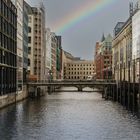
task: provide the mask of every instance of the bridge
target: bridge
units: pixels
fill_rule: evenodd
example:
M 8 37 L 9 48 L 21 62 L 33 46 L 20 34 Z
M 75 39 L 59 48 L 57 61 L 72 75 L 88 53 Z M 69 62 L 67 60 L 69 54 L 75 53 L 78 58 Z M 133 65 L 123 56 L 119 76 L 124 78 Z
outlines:
M 109 89 L 115 86 L 116 84 L 115 82 L 110 80 L 102 81 L 90 80 L 92 81 L 86 80 L 58 80 L 60 81 L 56 80 L 52 80 L 54 81 L 38 82 L 32 82 L 28 83 L 28 86 L 29 92 L 31 88 L 33 93 L 33 91 L 36 92 L 40 92 L 37 90 L 41 87 L 47 87 L 48 94 L 49 93 L 55 92 L 58 88 L 65 87 L 76 87 L 77 89 L 77 91 L 82 92 L 83 90 L 83 88 L 87 87 L 99 89 L 104 93 L 105 92 Z
M 96 80 L 92 81 L 84 80 L 54 80 L 56 81 L 34 82 L 29 82 L 27 85 L 28 88 L 27 89 L 30 97 L 36 97 L 40 96 L 40 89 L 42 92 L 42 87 L 46 87 L 47 90 L 50 95 L 53 92 L 57 91 L 57 90 L 59 87 L 61 92 L 61 87 L 75 87 L 79 90 L 76 90 L 82 92 L 83 88 L 88 87 L 97 89 L 101 90 L 102 96 L 104 98 L 108 100 L 109 99 L 116 101 L 127 107 L 128 109 L 133 111 L 134 112 L 137 110 L 138 102 L 140 102 L 140 87 L 139 83 L 132 83 L 125 81 L 117 82 L 117 83 L 113 80 Z M 43 93 L 47 93 L 46 91 Z

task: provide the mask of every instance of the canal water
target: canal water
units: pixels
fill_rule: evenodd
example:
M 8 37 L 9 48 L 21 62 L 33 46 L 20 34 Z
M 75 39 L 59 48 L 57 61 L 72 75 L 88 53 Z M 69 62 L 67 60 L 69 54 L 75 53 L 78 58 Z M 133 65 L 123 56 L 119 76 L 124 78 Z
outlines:
M 101 98 L 101 94 L 92 92 L 80 92 L 82 93 L 77 92 L 73 93 L 73 92 L 68 93 L 68 92 L 53 93 L 52 95 L 47 95 L 43 98 L 34 100 L 30 99 L 8 107 L 0 110 L 0 140 L 140 140 L 140 120 L 135 117 L 119 104 L 110 101 L 106 101 Z

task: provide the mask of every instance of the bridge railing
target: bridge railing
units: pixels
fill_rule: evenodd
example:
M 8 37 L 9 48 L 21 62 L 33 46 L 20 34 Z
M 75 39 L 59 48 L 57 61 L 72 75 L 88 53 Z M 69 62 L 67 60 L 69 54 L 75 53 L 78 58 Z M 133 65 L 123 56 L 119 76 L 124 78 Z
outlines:
M 36 81 L 30 82 L 32 81 L 28 82 L 28 84 L 33 83 L 31 84 L 35 84 L 39 83 L 37 84 L 42 83 L 42 84 L 45 83 L 43 84 L 48 83 L 78 83 L 76 82 L 81 83 L 103 83 L 101 84 L 106 83 L 116 83 L 116 81 L 112 79 L 103 79 L 89 80 L 63 80 L 60 79 L 56 80 L 50 80 L 40 81 Z

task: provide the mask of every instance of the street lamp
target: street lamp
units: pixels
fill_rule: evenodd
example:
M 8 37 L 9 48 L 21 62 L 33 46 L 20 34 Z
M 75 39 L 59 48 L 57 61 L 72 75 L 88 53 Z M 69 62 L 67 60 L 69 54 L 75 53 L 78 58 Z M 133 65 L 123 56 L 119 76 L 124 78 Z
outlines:
M 122 80 L 122 61 L 120 61 L 120 83 Z
M 48 75 L 48 81 L 51 82 L 52 80 L 52 74 L 51 70 L 49 70 Z
M 117 60 L 117 67 L 116 65 L 117 73 L 117 85 L 119 82 L 119 62 Z
M 109 82 L 110 77 L 109 73 L 110 75 L 110 67 L 108 65 L 107 70 L 107 75 L 108 73 L 107 78 Z
M 116 66 L 114 65 L 112 69 L 112 76 L 113 80 L 116 80 Z M 114 75 L 113 76 L 113 74 L 114 74 Z
M 130 56 L 128 59 L 128 90 L 127 97 L 128 95 L 127 106 L 129 110 L 130 107 L 130 85 L 131 87 L 130 82 Z
M 123 80 L 125 83 L 125 61 L 124 64 L 124 75 Z
M 128 81 L 130 85 L 130 58 L 128 58 Z
M 120 100 L 119 98 L 121 104 L 122 102 L 122 61 L 120 61 Z
M 53 73 L 51 71 L 50 75 L 50 79 L 52 82 L 53 78 Z
M 136 71 L 135 66 L 135 56 L 134 54 L 133 66 L 133 83 L 135 83 L 135 73 L 136 75 L 135 69 Z

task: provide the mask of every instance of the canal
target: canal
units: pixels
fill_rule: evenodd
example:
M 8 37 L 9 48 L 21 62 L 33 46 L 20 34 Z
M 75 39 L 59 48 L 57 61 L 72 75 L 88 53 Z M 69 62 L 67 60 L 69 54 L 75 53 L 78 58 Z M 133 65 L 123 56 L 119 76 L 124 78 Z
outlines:
M 34 100 L 30 99 L 8 107 L 0 110 L 0 140 L 140 140 L 140 120 L 129 112 L 119 104 L 110 101 L 106 101 L 101 98 L 101 94 L 92 92 L 81 92 L 83 93 L 75 92 L 68 92 L 59 93 L 54 93 L 51 95 L 47 95 L 43 98 Z

